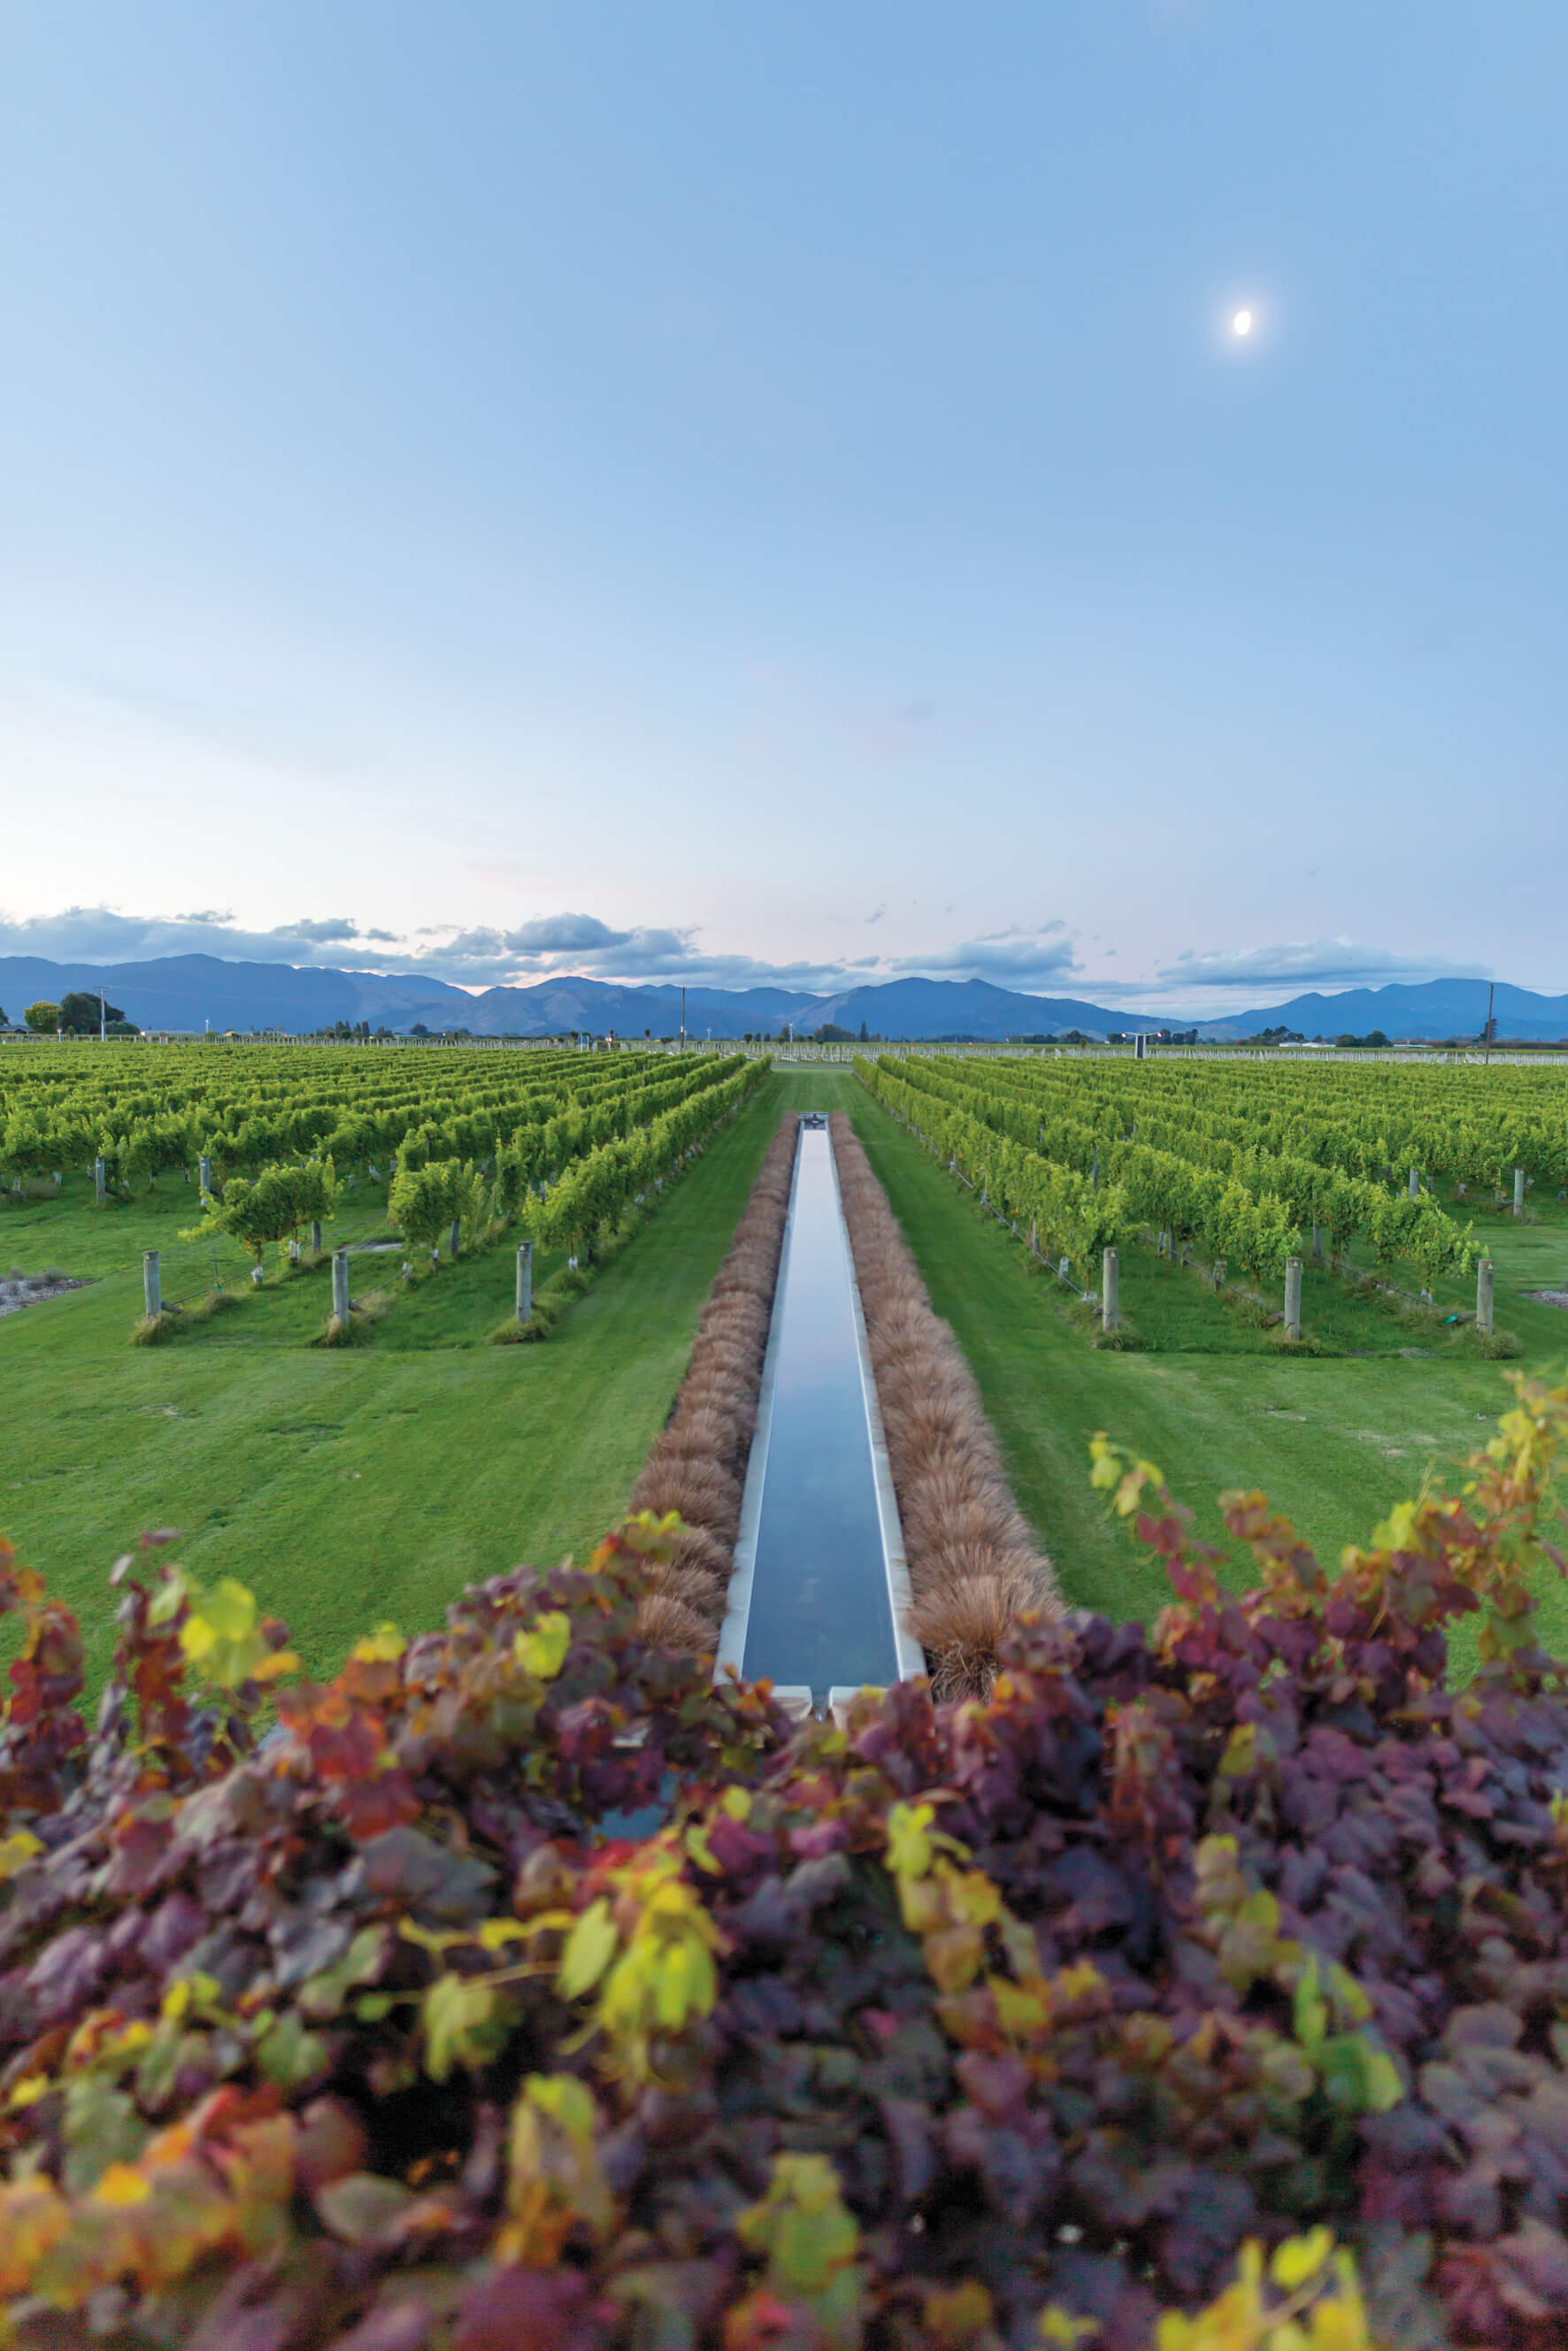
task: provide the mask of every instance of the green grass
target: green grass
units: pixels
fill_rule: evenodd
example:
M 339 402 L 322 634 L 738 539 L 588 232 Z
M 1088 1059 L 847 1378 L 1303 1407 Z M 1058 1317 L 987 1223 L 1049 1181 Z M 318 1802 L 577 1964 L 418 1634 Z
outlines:
M 822 1071 L 811 1084 L 850 1112 L 903 1227 L 938 1311 L 951 1323 L 977 1377 L 1020 1506 L 1051 1554 L 1066 1598 L 1120 1618 L 1146 1617 L 1169 1596 L 1164 1579 L 1087 1484 L 1089 1437 L 1101 1427 L 1159 1465 L 1209 1540 L 1223 1539 L 1215 1498 L 1225 1488 L 1262 1488 L 1330 1563 L 1350 1541 L 1364 1541 L 1391 1504 L 1461 1459 L 1511 1400 L 1502 1370 L 1425 1322 L 1416 1328 L 1309 1268 L 1303 1315 L 1356 1351 L 1329 1357 L 1286 1356 L 1194 1280 L 1134 1245 L 1122 1252 L 1122 1296 L 1154 1347 L 1145 1353 L 1095 1350 L 1056 1283 L 1030 1270 L 1025 1252 L 860 1085 Z M 1523 1227 L 1504 1217 L 1476 1219 L 1497 1268 L 1497 1320 L 1522 1341 L 1519 1368 L 1562 1377 L 1568 1356 L 1568 1313 L 1528 1301 L 1524 1290 L 1568 1285 L 1568 1216 L 1552 1200 Z M 1568 1650 L 1568 1604 L 1556 1583 L 1542 1594 L 1542 1632 L 1550 1646 Z
M 235 1310 L 153 1349 L 128 1343 L 141 1306 L 141 1249 L 158 1246 L 173 1270 L 165 1296 L 211 1285 L 211 1260 L 176 1237 L 196 1214 L 194 1195 L 179 1182 L 99 1213 L 89 1180 L 71 1179 L 59 1199 L 0 1207 L 0 1265 L 95 1275 L 92 1285 L 0 1320 L 0 1393 L 4 1397 L 0 1526 L 82 1619 L 95 1677 L 113 1646 L 108 1566 L 147 1527 L 182 1529 L 181 1558 L 201 1580 L 236 1575 L 287 1623 L 313 1670 L 331 1670 L 356 1633 L 384 1619 L 411 1630 L 434 1624 L 465 1583 L 530 1560 L 584 1554 L 618 1515 L 682 1378 L 700 1309 L 782 1109 L 784 1081 L 773 1079 L 707 1149 L 543 1346 L 495 1347 L 488 1337 L 513 1310 L 514 1254 L 507 1245 L 458 1262 L 402 1294 L 392 1256 L 393 1310 L 358 1345 L 336 1352 L 311 1347 L 330 1307 L 325 1268 L 252 1294 L 237 1254 L 225 1272 L 244 1291 Z M 351 1194 L 340 1228 L 375 1229 L 385 1205 Z M 353 1259 L 355 1295 L 378 1274 L 374 1259 Z

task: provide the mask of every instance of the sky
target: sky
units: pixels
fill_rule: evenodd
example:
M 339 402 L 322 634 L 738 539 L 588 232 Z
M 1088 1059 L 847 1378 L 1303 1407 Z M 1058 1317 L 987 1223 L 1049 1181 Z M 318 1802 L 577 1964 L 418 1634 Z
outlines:
M 1568 990 L 1562 903 L 1567 787 L 1568 11 L 1548 0 L 746 0 L 267 2 L 0 2 L 0 952 L 114 960 L 186 950 L 433 974 L 473 987 L 560 973 L 825 987 L 919 972 L 1190 1014 L 1281 1001 L 1301 988 L 1470 973 Z

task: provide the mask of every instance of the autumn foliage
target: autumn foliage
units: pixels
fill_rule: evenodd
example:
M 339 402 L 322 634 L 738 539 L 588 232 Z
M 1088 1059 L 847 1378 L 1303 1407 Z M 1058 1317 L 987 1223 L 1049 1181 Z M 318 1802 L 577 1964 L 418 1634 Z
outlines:
M 762 1687 L 711 1687 L 701 1662 L 641 1636 L 637 1613 L 672 1530 L 633 1520 L 582 1567 L 517 1573 L 465 1593 L 438 1633 L 371 1633 L 326 1687 L 300 1679 L 283 1635 L 235 1584 L 200 1591 L 157 1537 L 117 1568 L 121 1630 L 114 1678 L 89 1729 L 75 1622 L 5 1552 L 0 1595 L 24 1633 L 0 1740 L 0 2341 L 219 2351 L 1335 2351 L 1476 2346 L 1545 2351 L 1568 2338 L 1568 1692 L 1531 1639 L 1532 1592 L 1562 1565 L 1550 1475 L 1568 1426 L 1568 1390 L 1525 1385 L 1459 1494 L 1406 1506 L 1333 1572 L 1254 1495 L 1226 1498 L 1227 1525 L 1258 1563 L 1257 1589 L 1233 1593 L 1151 1468 L 1098 1443 L 1093 1478 L 1169 1569 L 1174 1601 L 1151 1632 L 1080 1615 L 1018 1623 L 988 1698 L 935 1708 L 924 1682 L 860 1698 L 848 1726 L 786 1724 Z M 1447 1630 L 1479 1614 L 1482 1665 L 1466 1687 L 1446 1682 Z

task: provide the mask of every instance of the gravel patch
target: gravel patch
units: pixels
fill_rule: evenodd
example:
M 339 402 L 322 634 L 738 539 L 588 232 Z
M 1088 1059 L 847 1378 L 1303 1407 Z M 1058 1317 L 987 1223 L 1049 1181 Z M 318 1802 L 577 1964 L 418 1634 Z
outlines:
M 88 1286 L 85 1279 L 72 1279 L 52 1275 L 28 1276 L 14 1271 L 0 1278 L 0 1316 L 5 1316 L 67 1291 Z
M 1542 1290 L 1524 1294 L 1533 1301 L 1568 1311 L 1568 1290 Z

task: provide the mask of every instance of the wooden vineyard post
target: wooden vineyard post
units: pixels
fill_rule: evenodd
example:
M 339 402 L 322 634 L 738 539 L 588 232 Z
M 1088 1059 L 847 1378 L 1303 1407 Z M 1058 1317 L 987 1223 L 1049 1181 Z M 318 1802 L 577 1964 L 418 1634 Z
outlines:
M 199 1155 L 199 1188 L 204 1194 L 211 1192 L 211 1167 L 210 1155 L 204 1152 Z
M 154 1322 L 162 1319 L 161 1283 L 159 1253 L 155 1250 L 143 1251 L 144 1311 L 147 1321 Z
M 1476 1318 L 1476 1327 L 1479 1333 L 1489 1338 L 1493 1334 L 1494 1320 L 1494 1270 L 1492 1260 L 1483 1256 L 1478 1265 Z
M 312 1219 L 310 1223 L 310 1246 L 313 1253 L 319 1258 L 322 1249 L 322 1230 L 320 1219 Z
M 517 1252 L 516 1288 L 516 1319 L 518 1325 L 527 1324 L 531 1315 L 532 1275 L 532 1241 L 526 1240 L 518 1245 Z
M 1419 1196 L 1420 1187 L 1419 1173 L 1417 1167 L 1412 1164 L 1409 1170 L 1408 1180 L 1408 1196 L 1413 1199 Z
M 350 1315 L 349 1283 L 348 1253 L 346 1248 L 340 1248 L 333 1252 L 331 1271 L 333 1316 L 345 1329 L 349 1325 Z
M 1302 1263 L 1299 1257 L 1287 1259 L 1285 1270 L 1284 1317 L 1285 1338 L 1295 1343 L 1301 1338 L 1301 1294 Z
M 1312 1253 L 1314 1260 L 1321 1263 L 1322 1259 L 1322 1231 L 1320 1224 L 1314 1220 L 1312 1226 Z
M 451 1224 L 449 1238 L 449 1255 L 453 1261 L 456 1259 L 460 1252 L 461 1232 L 460 1219 L 454 1218 Z
M 1525 1170 L 1517 1165 L 1513 1172 L 1513 1196 L 1512 1214 L 1517 1218 L 1523 1218 L 1525 1205 Z
M 1105 1332 L 1113 1332 L 1119 1329 L 1119 1267 L 1117 1250 L 1108 1246 L 1103 1252 L 1102 1312 L 1103 1328 Z
M 104 1158 L 98 1156 L 94 1163 L 94 1172 L 96 1204 L 99 1208 L 106 1205 L 106 1170 Z

